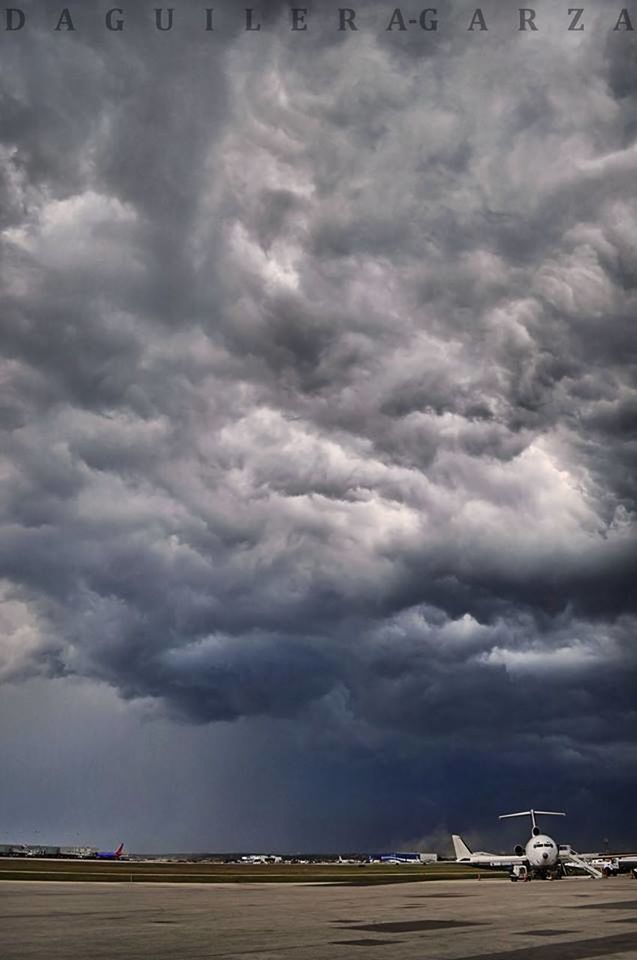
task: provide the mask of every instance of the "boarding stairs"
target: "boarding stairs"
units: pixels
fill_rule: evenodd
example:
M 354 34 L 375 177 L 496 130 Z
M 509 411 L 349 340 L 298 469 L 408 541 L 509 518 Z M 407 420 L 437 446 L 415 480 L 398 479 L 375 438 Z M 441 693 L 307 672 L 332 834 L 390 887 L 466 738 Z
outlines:
M 568 859 L 563 863 L 566 867 L 571 866 L 576 867 L 586 872 L 595 879 L 603 879 L 603 873 L 595 867 L 580 857 L 576 852 L 571 849 L 568 855 Z

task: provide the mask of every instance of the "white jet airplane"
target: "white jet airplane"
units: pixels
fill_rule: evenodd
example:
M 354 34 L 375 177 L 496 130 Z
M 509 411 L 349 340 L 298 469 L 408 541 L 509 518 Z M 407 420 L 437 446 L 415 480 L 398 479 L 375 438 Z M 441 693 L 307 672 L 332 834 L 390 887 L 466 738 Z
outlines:
M 583 860 L 569 847 L 560 848 L 550 836 L 542 833 L 536 822 L 536 814 L 566 816 L 563 812 L 529 810 L 513 814 L 501 815 L 500 819 L 530 815 L 532 823 L 532 833 L 525 846 L 517 845 L 513 856 L 500 855 L 483 852 L 472 853 L 459 836 L 452 835 L 457 862 L 473 864 L 490 868 L 511 868 L 511 879 L 517 880 L 522 873 L 522 867 L 526 868 L 529 877 L 535 877 L 556 879 L 564 875 L 566 867 L 570 866 L 579 868 L 596 878 L 602 878 L 601 872 Z
M 563 876 L 563 865 L 560 859 L 558 846 L 550 836 L 542 833 L 536 821 L 536 814 L 546 815 L 565 816 L 565 812 L 527 810 L 517 813 L 501 815 L 499 820 L 528 815 L 531 817 L 532 827 L 531 836 L 524 847 L 518 844 L 515 848 L 515 854 L 523 858 L 522 861 L 532 877 L 555 878 Z

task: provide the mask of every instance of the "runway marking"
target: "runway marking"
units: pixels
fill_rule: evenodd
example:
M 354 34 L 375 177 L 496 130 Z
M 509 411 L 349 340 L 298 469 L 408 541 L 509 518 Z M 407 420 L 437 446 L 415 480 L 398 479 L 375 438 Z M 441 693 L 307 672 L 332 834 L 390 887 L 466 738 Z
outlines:
M 575 931 L 569 930 L 547 929 L 534 929 L 536 930 L 531 930 L 516 932 L 515 936 L 563 936 L 568 934 L 570 935 L 575 933 Z
M 399 933 L 404 932 L 459 928 L 464 927 L 473 927 L 485 924 L 478 921 L 434 920 L 416 920 L 414 921 L 394 921 L 366 924 L 357 924 L 351 929 L 363 930 L 374 932 L 394 932 Z
M 577 909 L 626 909 L 637 910 L 637 900 L 633 900 L 629 901 L 625 901 L 593 903 L 584 905 L 577 905 Z
M 458 898 L 462 898 L 470 895 L 461 893 L 434 893 L 429 895 L 425 894 L 421 895 L 421 897 L 429 899 L 439 899 Z
M 585 960 L 589 958 L 606 956 L 610 953 L 619 953 L 631 949 L 634 957 L 635 943 L 634 931 L 621 934 L 578 941 L 572 941 L 548 944 L 544 943 L 534 946 L 505 951 L 466 956 L 461 960 Z
M 334 945 L 359 946 L 376 946 L 401 943 L 404 941 L 392 939 L 363 938 L 365 939 L 359 939 L 332 941 L 330 943 Z

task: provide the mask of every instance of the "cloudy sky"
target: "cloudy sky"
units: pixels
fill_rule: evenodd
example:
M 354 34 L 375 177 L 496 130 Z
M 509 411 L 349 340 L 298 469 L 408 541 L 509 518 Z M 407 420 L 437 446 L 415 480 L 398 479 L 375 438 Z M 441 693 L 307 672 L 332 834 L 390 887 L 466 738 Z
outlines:
M 354 850 L 416 845 L 443 851 L 450 830 L 503 849 L 526 836 L 526 826 L 499 827 L 496 815 L 531 805 L 569 811 L 559 839 L 587 848 L 637 843 L 637 660 L 635 630 L 635 316 L 637 305 L 637 77 L 634 32 L 614 29 L 621 9 L 608 2 L 587 3 L 581 31 L 568 31 L 567 5 L 536 3 L 538 31 L 518 31 L 518 8 L 501 2 L 483 7 L 487 31 L 467 31 L 475 5 L 460 0 L 439 5 L 437 32 L 409 24 L 422 8 L 401 7 L 407 30 L 387 29 L 394 7 L 368 2 L 357 11 L 358 30 L 338 31 L 338 7 L 307 0 L 306 32 L 291 31 L 289 5 L 267 1 L 254 11 L 262 30 L 248 31 L 236 4 L 217 5 L 208 33 L 202 5 L 176 0 L 172 30 L 157 31 L 152 6 L 123 7 L 121 31 L 107 31 L 100 2 L 71 5 L 58 31 L 59 4 L 23 1 L 24 27 L 2 33 L 0 108 L 2 531 L 0 539 L 0 841 L 126 843 L 131 850 Z

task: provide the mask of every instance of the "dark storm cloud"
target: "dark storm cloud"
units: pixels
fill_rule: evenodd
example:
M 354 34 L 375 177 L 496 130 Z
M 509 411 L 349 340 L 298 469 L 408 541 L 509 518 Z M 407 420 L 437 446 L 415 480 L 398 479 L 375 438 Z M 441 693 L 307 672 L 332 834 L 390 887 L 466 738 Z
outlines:
M 527 758 L 544 749 L 555 771 L 593 769 L 607 749 L 625 778 L 635 725 L 634 576 L 635 437 L 634 338 L 636 243 L 634 100 L 621 68 L 632 39 L 552 31 L 529 47 L 527 36 L 472 37 L 458 26 L 470 7 L 457 4 L 447 37 L 402 41 L 370 28 L 339 38 L 320 17 L 313 32 L 293 37 L 280 27 L 284 4 L 262 9 L 273 26 L 255 38 L 236 28 L 210 37 L 186 28 L 161 37 L 136 21 L 116 38 L 91 21 L 72 37 L 54 37 L 39 25 L 12 40 L 3 63 L 3 363 L 5 444 L 2 539 L 4 676 L 75 675 L 108 682 L 127 699 L 152 697 L 172 715 L 198 722 L 254 716 L 299 717 L 374 751 L 377 736 L 431 750 L 498 749 L 513 772 L 516 743 Z

